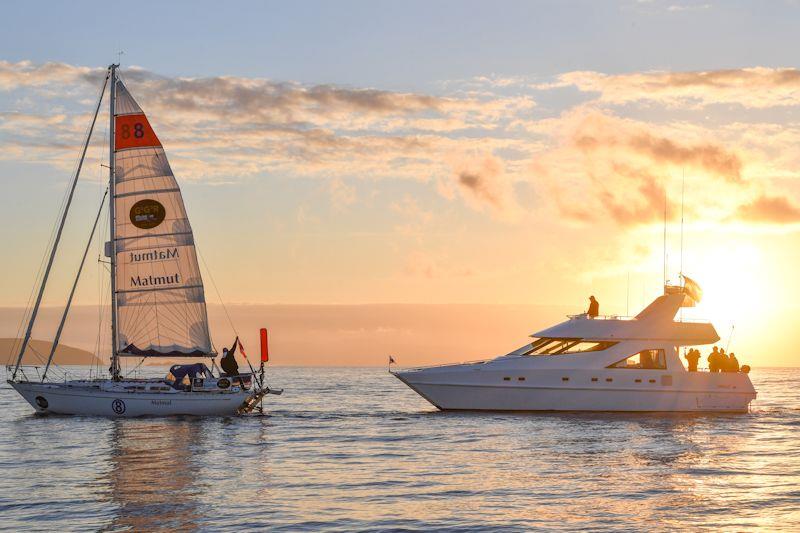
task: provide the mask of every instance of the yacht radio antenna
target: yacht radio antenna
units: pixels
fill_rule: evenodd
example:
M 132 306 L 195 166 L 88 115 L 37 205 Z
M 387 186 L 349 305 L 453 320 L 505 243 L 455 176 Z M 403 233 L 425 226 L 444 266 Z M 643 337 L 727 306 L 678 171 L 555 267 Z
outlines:
M 630 271 L 628 271 L 627 274 L 626 298 L 626 316 L 630 316 L 629 308 L 630 298 Z
M 734 335 L 735 324 L 731 323 L 731 328 L 725 350 L 728 352 L 732 339 L 733 333 Z
M 667 257 L 666 253 L 667 225 L 667 194 L 666 185 L 665 183 L 664 192 L 664 209 L 663 232 L 663 255 L 662 259 L 663 263 L 663 285 L 666 292 L 667 274 Z
M 685 180 L 685 169 L 684 167 L 682 177 L 681 202 L 681 215 L 680 238 L 680 272 L 682 277 L 683 267 L 683 248 L 684 226 L 684 202 Z

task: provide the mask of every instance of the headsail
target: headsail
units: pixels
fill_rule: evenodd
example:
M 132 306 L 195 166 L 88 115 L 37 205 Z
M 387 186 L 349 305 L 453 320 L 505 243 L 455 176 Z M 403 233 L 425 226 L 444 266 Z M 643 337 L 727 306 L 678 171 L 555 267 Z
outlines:
M 121 81 L 117 79 L 114 134 L 115 178 L 114 182 L 116 277 L 117 349 L 120 355 L 163 356 L 199 356 L 211 353 L 211 346 L 203 286 L 192 233 L 180 190 L 159 140 L 141 109 Z

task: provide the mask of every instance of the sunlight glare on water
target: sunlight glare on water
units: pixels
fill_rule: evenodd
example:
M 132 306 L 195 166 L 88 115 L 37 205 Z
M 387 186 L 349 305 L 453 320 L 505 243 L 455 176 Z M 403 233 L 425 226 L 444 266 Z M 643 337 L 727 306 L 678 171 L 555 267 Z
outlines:
M 11 530 L 238 530 L 273 528 L 290 531 L 330 529 L 347 530 L 381 529 L 528 530 L 534 528 L 656 530 L 705 527 L 731 530 L 760 527 L 771 530 L 800 529 L 800 401 L 800 369 L 756 369 L 751 375 L 760 395 L 748 415 L 492 414 L 438 412 L 382 369 L 273 368 L 270 383 L 287 391 L 281 396 L 267 396 L 268 417 L 114 419 L 38 416 L 6 384 L 0 388 L 0 528 Z

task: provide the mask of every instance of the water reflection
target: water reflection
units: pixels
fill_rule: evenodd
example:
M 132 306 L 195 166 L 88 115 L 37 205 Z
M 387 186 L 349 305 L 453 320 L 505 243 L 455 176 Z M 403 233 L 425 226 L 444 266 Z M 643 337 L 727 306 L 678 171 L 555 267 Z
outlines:
M 173 530 L 188 531 L 197 530 L 204 511 L 197 498 L 200 489 L 197 485 L 198 460 L 191 451 L 200 447 L 203 437 L 199 419 L 172 419 L 114 420 L 111 435 L 110 460 L 112 467 L 109 477 L 112 501 L 117 504 L 117 511 L 109 530 L 129 529 L 136 531 Z
M 603 530 L 738 530 L 754 528 L 800 530 L 798 481 L 800 477 L 800 391 L 800 369 L 753 372 L 760 395 L 750 415 L 724 415 L 439 413 L 381 369 L 285 369 L 276 370 L 276 380 L 289 392 L 266 403 L 270 417 L 116 420 L 87 417 L 33 417 L 9 387 L 0 391 L 0 529 L 20 530 L 286 530 L 492 530 L 580 529 Z

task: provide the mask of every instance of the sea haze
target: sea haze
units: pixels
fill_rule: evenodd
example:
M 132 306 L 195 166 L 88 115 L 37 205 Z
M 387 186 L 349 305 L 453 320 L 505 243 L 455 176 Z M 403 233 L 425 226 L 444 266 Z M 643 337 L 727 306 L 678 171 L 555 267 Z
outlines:
M 270 385 L 287 389 L 283 396 L 268 396 L 265 405 L 270 415 L 233 418 L 161 418 L 116 420 L 103 418 L 39 416 L 5 384 L 0 389 L 0 529 L 67 531 L 273 529 L 280 530 L 492 530 L 570 529 L 667 530 L 693 528 L 800 530 L 800 392 L 800 369 L 755 369 L 751 375 L 759 394 L 749 415 L 683 415 L 440 413 L 383 370 L 372 368 L 276 368 L 269 373 Z M 146 368 L 148 375 L 162 370 Z

